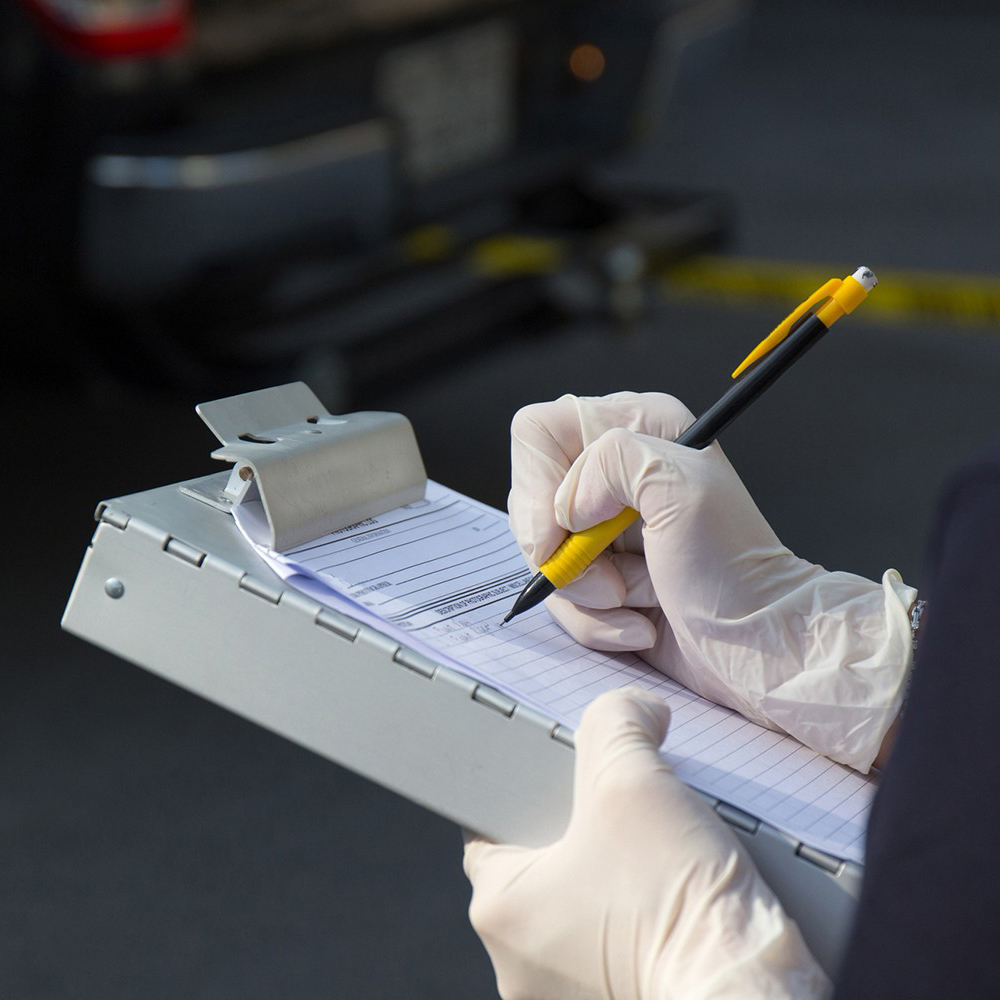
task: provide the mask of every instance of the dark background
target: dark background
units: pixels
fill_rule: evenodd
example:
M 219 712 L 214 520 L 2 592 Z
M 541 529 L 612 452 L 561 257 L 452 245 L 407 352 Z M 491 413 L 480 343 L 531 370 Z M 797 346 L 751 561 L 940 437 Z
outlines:
M 138 669 L 59 632 L 59 619 L 92 529 L 95 502 L 217 470 L 207 456 L 215 441 L 193 412 L 195 403 L 227 392 L 162 385 L 136 370 L 132 379 L 103 362 L 80 363 L 79 337 L 100 337 L 101 330 L 37 326 L 30 313 L 4 313 L 5 335 L 36 342 L 4 375 L 6 554 L 0 708 L 0 994 L 6 997 L 487 997 L 495 994 L 489 961 L 468 925 L 459 831 L 433 815 Z M 734 36 L 684 67 L 653 143 L 620 159 L 622 174 L 645 174 L 732 195 L 736 219 L 723 253 L 733 257 L 810 263 L 839 277 L 863 262 L 884 276 L 922 271 L 995 276 L 1000 228 L 1000 18 L 971 4 L 781 2 L 757 5 Z M 890 565 L 921 584 L 924 530 L 947 472 L 997 432 L 1000 404 L 1000 327 L 924 315 L 879 316 L 863 307 L 723 437 L 725 447 L 778 534 L 797 553 L 827 566 L 877 577 Z M 497 506 L 504 506 L 508 479 L 507 426 L 517 406 L 569 392 L 595 394 L 623 388 L 673 391 L 696 411 L 718 396 L 732 367 L 782 314 L 783 306 L 751 298 L 682 296 L 668 285 L 645 320 L 625 333 L 598 319 L 561 323 L 530 337 L 516 327 L 418 378 L 365 389 L 353 406 L 403 411 L 414 423 L 430 476 Z

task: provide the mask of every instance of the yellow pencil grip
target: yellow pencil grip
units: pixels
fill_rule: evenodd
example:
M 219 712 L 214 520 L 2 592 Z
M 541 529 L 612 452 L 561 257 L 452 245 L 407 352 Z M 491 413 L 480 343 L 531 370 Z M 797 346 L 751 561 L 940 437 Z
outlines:
M 538 569 L 558 590 L 579 577 L 590 563 L 608 547 L 614 539 L 639 518 L 639 514 L 636 510 L 626 507 L 617 515 L 588 529 L 571 534 Z

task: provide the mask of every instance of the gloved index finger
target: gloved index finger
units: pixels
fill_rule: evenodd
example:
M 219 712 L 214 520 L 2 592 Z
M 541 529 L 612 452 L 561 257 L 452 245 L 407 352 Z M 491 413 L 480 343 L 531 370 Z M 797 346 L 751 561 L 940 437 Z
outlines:
M 694 419 L 690 411 L 676 398 L 663 393 L 638 393 L 626 391 L 599 397 L 579 397 L 567 394 L 554 401 L 532 404 L 524 407 L 515 414 L 511 425 L 512 457 L 516 462 L 523 448 L 527 450 L 525 457 L 530 458 L 533 453 L 541 453 L 565 471 L 585 448 L 610 428 L 622 428 L 667 440 L 675 440 Z
M 555 523 L 553 515 L 553 497 L 567 470 L 582 447 L 574 397 L 564 396 L 557 400 L 524 407 L 515 414 L 511 427 L 512 486 L 508 502 L 511 530 L 528 560 L 536 566 L 545 560 L 565 538 L 566 532 Z
M 603 397 L 580 397 L 566 395 L 552 402 L 533 404 L 518 411 L 512 422 L 512 488 L 509 499 L 511 529 L 529 560 L 537 566 L 549 556 L 567 535 L 554 519 L 554 497 L 568 470 L 584 449 L 610 428 L 623 428 L 669 440 L 675 439 L 694 418 L 689 410 L 675 398 L 661 393 L 622 392 Z

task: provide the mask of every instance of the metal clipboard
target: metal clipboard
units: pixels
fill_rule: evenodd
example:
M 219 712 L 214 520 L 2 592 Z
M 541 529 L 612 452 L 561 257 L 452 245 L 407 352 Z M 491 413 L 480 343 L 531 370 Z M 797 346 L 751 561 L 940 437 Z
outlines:
M 397 414 L 330 415 L 307 387 L 299 383 L 203 404 L 198 410 L 224 443 L 212 456 L 235 463 L 230 471 L 102 502 L 96 512 L 97 527 L 76 580 L 61 624 L 68 631 L 271 730 L 459 824 L 501 841 L 535 845 L 551 842 L 562 834 L 571 810 L 574 756 L 572 731 L 527 706 L 299 593 L 271 572 L 246 543 L 231 517 L 232 506 L 256 489 L 263 498 L 274 547 L 281 548 L 405 503 L 422 494 L 425 475 L 411 425 Z M 862 879 L 862 867 L 817 851 L 725 802 L 707 800 L 742 841 L 829 974 L 834 976 L 848 935 Z

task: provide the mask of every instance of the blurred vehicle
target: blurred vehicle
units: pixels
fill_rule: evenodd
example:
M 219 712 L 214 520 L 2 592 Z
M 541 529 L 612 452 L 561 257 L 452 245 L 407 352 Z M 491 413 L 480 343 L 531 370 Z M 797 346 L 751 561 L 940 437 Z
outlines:
M 619 247 L 622 220 L 661 218 L 657 239 L 675 248 L 717 234 L 723 224 L 715 202 L 681 217 L 668 192 L 600 192 L 585 177 L 598 158 L 633 141 L 651 68 L 665 57 L 664 31 L 681 16 L 726 22 L 741 4 L 618 0 L 421 0 L 16 0 L 2 8 L 0 179 L 6 192 L 2 221 L 6 302 L 18 310 L 8 334 L 12 357 L 58 348 L 78 363 L 93 359 L 147 379 L 201 386 L 228 372 L 228 389 L 259 366 L 325 366 L 331 394 L 341 372 L 410 373 L 477 330 L 552 304 L 550 275 L 579 264 L 631 282 L 645 259 Z M 606 235 L 582 252 L 574 234 Z

